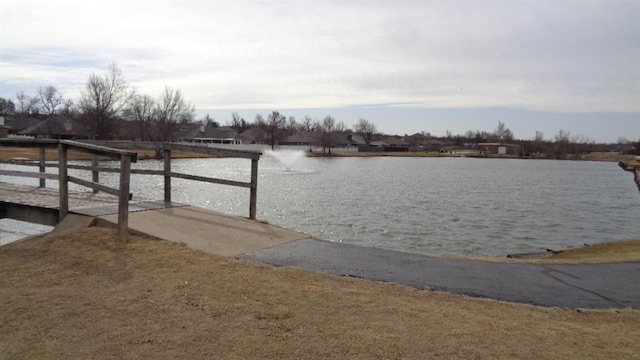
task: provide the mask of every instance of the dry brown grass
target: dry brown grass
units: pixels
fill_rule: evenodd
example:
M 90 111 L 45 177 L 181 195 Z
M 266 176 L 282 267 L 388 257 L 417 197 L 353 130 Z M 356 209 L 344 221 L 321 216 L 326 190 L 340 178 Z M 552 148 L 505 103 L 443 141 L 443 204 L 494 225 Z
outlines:
M 553 256 L 549 261 L 559 261 L 570 262 L 591 263 L 614 262 L 640 262 L 640 239 L 636 240 L 632 240 L 609 243 L 604 243 L 568 249 L 561 252 Z
M 0 161 L 8 161 L 16 159 L 39 160 L 39 154 L 38 149 L 32 148 L 24 148 L 0 147 Z M 172 158 L 208 158 L 213 156 L 205 154 L 191 153 L 188 152 L 172 151 Z M 91 155 L 83 152 L 69 151 L 68 156 L 69 160 L 91 160 Z M 155 152 L 152 150 L 128 150 L 138 153 L 138 159 L 150 159 L 155 157 Z M 57 160 L 58 156 L 57 149 L 45 149 L 45 160 L 50 161 Z
M 523 259 L 500 257 L 471 257 L 467 256 L 461 258 L 491 262 L 516 263 L 547 263 L 565 264 L 588 263 L 608 263 L 631 262 L 640 262 L 640 239 L 630 240 L 588 245 L 563 250 L 556 254 L 548 258 L 538 259 Z
M 593 153 L 582 154 L 580 159 L 587 160 L 613 161 L 622 161 L 631 162 L 635 163 L 636 156 L 609 152 L 591 152 Z
M 417 290 L 399 286 L 350 278 L 341 278 L 297 269 L 275 268 L 198 252 L 171 243 L 131 236 L 128 245 L 119 245 L 112 230 L 92 228 L 56 237 L 35 239 L 0 247 L 0 359 L 66 358 L 184 358 L 269 359 L 292 358 L 326 359 L 425 358 L 486 359 L 620 359 L 637 357 L 640 351 L 640 310 L 580 311 L 512 304 Z
M 330 154 L 322 154 L 322 151 L 310 152 L 312 153 L 307 152 L 307 157 L 322 157 L 326 156 L 341 157 L 449 157 L 453 156 L 458 157 L 461 155 L 454 154 L 433 152 L 355 152 L 357 151 L 349 152 L 333 152 L 329 155 Z

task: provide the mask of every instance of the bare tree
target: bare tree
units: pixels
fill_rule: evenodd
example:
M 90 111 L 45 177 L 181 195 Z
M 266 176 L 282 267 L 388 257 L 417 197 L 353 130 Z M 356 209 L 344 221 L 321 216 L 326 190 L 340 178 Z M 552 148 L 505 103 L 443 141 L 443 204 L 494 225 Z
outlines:
M 332 131 L 333 133 L 335 126 L 335 119 L 331 115 L 327 115 L 323 120 L 321 128 L 321 142 L 323 149 L 323 154 L 325 154 L 328 147 L 329 151 L 329 154 L 331 154 L 331 148 L 333 145 Z
M 166 86 L 163 92 L 157 101 L 154 119 L 151 128 L 152 140 L 160 142 L 171 141 L 177 141 L 179 136 L 180 125 L 193 121 L 195 110 L 194 106 L 185 99 L 181 91 Z
M 24 115 L 29 115 L 34 113 L 38 113 L 39 109 L 38 105 L 41 100 L 37 97 L 31 97 L 27 95 L 22 91 L 18 91 L 16 94 L 16 102 L 17 106 L 16 109 L 16 113 Z
M 360 118 L 354 126 L 354 131 L 362 136 L 366 143 L 368 144 L 372 141 L 374 136 L 376 132 L 376 128 L 374 124 L 365 119 Z
M 311 132 L 314 131 L 314 121 L 309 115 L 305 116 L 301 124 L 302 131 L 303 130 Z
M 511 130 L 507 128 L 503 122 L 499 121 L 498 123 L 498 127 L 496 129 L 494 133 L 497 140 L 497 141 L 501 143 L 513 141 L 513 134 Z
M 347 128 L 344 122 L 340 121 L 341 122 L 336 123 L 335 127 L 335 131 L 338 133 L 343 134 L 347 129 Z
M 298 125 L 296 120 L 294 116 L 289 116 L 287 122 L 286 126 L 289 133 L 289 135 L 293 135 Z
M 533 142 L 533 152 L 536 153 L 542 153 L 544 149 L 544 136 L 542 132 L 536 130 L 536 133 Z
M 96 138 L 101 139 L 106 139 L 113 135 L 113 121 L 120 113 L 126 105 L 133 93 L 125 79 L 120 68 L 112 62 L 107 69 L 107 73 L 102 76 L 95 74 L 91 74 L 88 79 L 85 89 L 81 92 L 80 106 Z
M 13 114 L 15 111 L 15 105 L 12 100 L 8 99 L 3 99 L 5 98 L 0 97 L 0 114 Z
M 270 135 L 269 142 L 271 146 L 272 150 L 275 149 L 275 145 L 280 140 L 282 131 L 280 130 L 284 129 L 286 122 L 286 116 L 282 115 L 277 111 L 273 111 L 268 117 L 266 124 L 267 130 Z
M 127 107 L 123 112 L 124 118 L 133 122 L 135 125 L 137 132 L 136 137 L 144 141 L 152 141 L 151 130 L 152 124 L 155 120 L 157 103 L 150 95 L 134 94 L 130 99 Z
M 574 159 L 579 160 L 582 156 L 582 154 L 590 152 L 590 146 L 594 144 L 595 142 L 588 139 L 582 136 L 576 135 L 572 137 L 571 136 L 569 149 Z
M 469 143 L 470 144 L 474 142 L 475 140 L 475 132 L 471 130 L 470 130 L 465 133 L 464 138 L 465 142 Z
M 37 91 L 42 105 L 42 109 L 49 115 L 54 115 L 58 106 L 64 105 L 64 100 L 63 96 L 56 87 L 50 85 L 45 87 L 39 87 Z
M 62 105 L 62 109 L 60 110 L 60 114 L 67 116 L 73 116 L 77 115 L 77 109 L 72 99 L 66 99 Z
M 570 145 L 570 132 L 561 129 L 557 135 L 555 135 L 555 141 L 552 148 L 553 154 L 556 159 L 561 159 L 565 158 L 568 152 Z
M 232 112 L 231 118 L 229 126 L 234 129 L 240 133 L 246 130 L 246 121 L 236 112 Z
M 261 114 L 256 114 L 254 121 L 254 126 L 258 127 L 262 127 L 266 125 L 266 121 L 265 120 Z
M 203 125 L 215 128 L 219 127 L 220 125 L 216 120 L 207 113 L 203 119 L 202 118 L 201 122 Z M 236 115 L 237 115 L 237 113 L 233 113 Z

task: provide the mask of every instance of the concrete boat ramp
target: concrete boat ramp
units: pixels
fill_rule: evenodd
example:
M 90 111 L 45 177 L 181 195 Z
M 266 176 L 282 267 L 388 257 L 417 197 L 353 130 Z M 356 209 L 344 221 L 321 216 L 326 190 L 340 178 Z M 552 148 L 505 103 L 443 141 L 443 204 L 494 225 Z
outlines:
M 262 222 L 219 213 L 205 209 L 174 202 L 169 203 L 161 202 L 130 203 L 129 210 L 129 232 L 147 235 L 181 244 L 191 248 L 218 255 L 234 257 L 309 237 L 304 234 L 282 228 Z M 56 229 L 62 231 L 73 226 L 72 222 L 81 225 L 85 222 L 95 220 L 95 224 L 103 226 L 116 226 L 118 220 L 117 207 L 111 204 L 99 207 L 78 208 L 71 210 L 73 214 L 67 217 Z

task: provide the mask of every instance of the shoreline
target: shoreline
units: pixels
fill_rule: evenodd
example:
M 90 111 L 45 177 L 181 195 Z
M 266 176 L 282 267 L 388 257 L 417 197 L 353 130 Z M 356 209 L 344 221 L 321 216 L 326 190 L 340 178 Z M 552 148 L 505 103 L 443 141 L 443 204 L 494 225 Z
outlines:
M 405 157 L 428 158 L 462 158 L 485 159 L 511 159 L 534 160 L 580 161 L 615 162 L 628 164 L 627 166 L 640 166 L 640 161 L 635 160 L 633 155 L 626 155 L 606 153 L 592 153 L 584 155 L 577 159 L 569 157 L 562 159 L 526 156 L 504 155 L 491 154 L 481 155 L 476 153 L 462 152 L 442 153 L 434 152 L 335 152 L 324 154 L 318 151 L 311 152 L 305 151 L 304 153 L 306 157 L 319 157 L 323 158 L 340 157 Z M 0 161 L 37 161 L 39 157 L 37 149 L 13 147 L 0 148 Z M 217 156 L 176 151 L 172 153 L 172 159 L 195 158 L 217 158 Z M 153 150 L 131 150 L 138 153 L 138 160 L 157 160 Z M 84 153 L 78 152 L 70 152 L 69 157 L 70 160 L 91 160 L 91 157 Z M 45 154 L 46 161 L 57 160 L 57 149 L 48 149 Z
M 634 155 L 609 154 L 601 153 L 592 153 L 593 155 L 583 156 L 577 159 L 568 157 L 561 159 L 541 157 L 490 154 L 484 155 L 462 152 L 445 153 L 433 152 L 340 152 L 335 152 L 325 154 L 316 151 L 312 152 L 305 152 L 306 157 L 318 157 L 322 158 L 341 157 L 405 157 L 428 158 L 462 158 L 485 159 L 511 159 L 534 160 L 574 161 L 618 162 L 623 162 L 640 166 L 640 162 L 633 159 Z

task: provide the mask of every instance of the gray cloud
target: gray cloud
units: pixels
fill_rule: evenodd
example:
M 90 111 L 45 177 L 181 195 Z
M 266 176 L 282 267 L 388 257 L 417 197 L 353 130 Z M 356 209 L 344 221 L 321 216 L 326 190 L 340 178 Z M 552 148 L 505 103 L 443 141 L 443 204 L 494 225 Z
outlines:
M 340 107 L 376 103 L 401 103 L 416 106 L 457 108 L 480 107 L 504 107 L 563 112 L 639 112 L 640 76 L 640 32 L 636 23 L 640 2 L 631 0 L 551 1 L 452 0 L 448 1 L 230 1 L 114 0 L 106 4 L 75 0 L 63 1 L 25 0 L 0 4 L 3 21 L 0 25 L 0 96 L 12 96 L 18 86 L 27 91 L 51 82 L 77 94 L 91 72 L 102 71 L 109 62 L 118 62 L 133 85 L 154 95 L 167 85 L 181 88 L 199 108 L 267 107 L 290 108 Z

